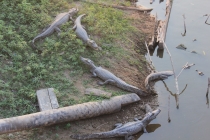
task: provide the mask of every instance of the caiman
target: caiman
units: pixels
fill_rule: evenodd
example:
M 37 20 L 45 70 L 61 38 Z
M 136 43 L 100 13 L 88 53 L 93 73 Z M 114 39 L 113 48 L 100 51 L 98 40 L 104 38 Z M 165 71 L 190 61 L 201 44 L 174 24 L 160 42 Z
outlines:
M 80 134 L 71 135 L 70 137 L 74 139 L 84 140 L 87 139 L 104 138 L 122 137 L 125 137 L 125 140 L 130 140 L 134 138 L 135 137 L 131 136 L 143 130 L 146 134 L 147 132 L 146 127 L 151 121 L 157 117 L 157 116 L 161 111 L 162 110 L 158 109 L 151 112 L 148 112 L 145 116 L 141 121 L 137 119 L 135 121 L 126 123 L 124 125 L 122 124 L 117 124 L 115 129 L 111 130 L 112 131 L 98 133 L 88 134 L 78 135 Z
M 127 91 L 135 93 L 142 96 L 147 96 L 148 94 L 142 90 L 136 87 L 126 83 L 126 82 L 121 79 L 117 77 L 109 71 L 101 67 L 99 67 L 95 66 L 93 61 L 87 58 L 80 57 L 81 61 L 91 68 L 91 71 L 93 75 L 92 77 L 98 77 L 106 82 L 98 82 L 99 85 L 111 84 L 112 85 L 117 86 L 117 87 Z
M 173 71 L 160 71 L 162 72 L 157 72 L 149 74 L 146 78 L 145 81 L 145 86 L 148 91 L 152 90 L 151 89 L 150 82 L 156 80 L 164 80 L 168 78 L 168 77 L 173 75 L 174 74 Z
M 95 50 L 102 50 L 101 47 L 98 46 L 95 41 L 90 39 L 83 25 L 81 25 L 81 19 L 84 15 L 85 17 L 85 14 L 81 14 L 83 15 L 78 16 L 76 20 L 75 19 L 75 24 L 73 28 L 72 28 L 75 32 L 78 38 L 80 38 L 84 43 L 85 44 L 86 44 L 90 47 Z
M 49 25 L 47 29 L 42 32 L 42 33 L 35 37 L 32 41 L 32 47 L 35 48 L 36 48 L 35 44 L 34 44 L 37 39 L 45 38 L 46 37 L 50 35 L 55 31 L 58 33 L 58 37 L 61 31 L 59 28 L 59 26 L 67 22 L 68 20 L 69 22 L 69 19 L 73 20 L 72 17 L 72 16 L 78 12 L 78 9 L 77 8 L 73 8 L 71 9 L 67 12 L 63 13 L 61 13 L 58 15 L 56 17 L 54 21 L 51 25 Z

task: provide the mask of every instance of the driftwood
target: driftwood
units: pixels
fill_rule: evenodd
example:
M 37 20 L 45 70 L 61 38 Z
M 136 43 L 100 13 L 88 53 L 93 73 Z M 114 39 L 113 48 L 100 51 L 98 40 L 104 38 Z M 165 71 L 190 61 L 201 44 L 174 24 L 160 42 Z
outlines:
M 175 84 L 177 91 L 175 95 L 176 103 L 176 107 L 179 108 L 179 93 L 180 95 L 179 91 L 178 80 L 178 78 L 175 73 L 173 62 L 172 58 L 167 46 L 164 41 L 162 37 L 162 41 L 164 45 L 164 46 L 166 49 L 170 57 L 170 59 L 172 67 L 174 74 Z
M 125 10 L 133 10 L 143 12 L 147 11 L 151 11 L 154 9 L 152 8 L 143 8 L 131 7 L 123 6 L 115 5 L 111 5 L 103 3 L 91 2 L 92 1 L 83 0 L 83 2 L 85 2 L 93 4 L 97 4 L 102 6 L 115 8 Z
M 153 49 L 154 47 L 154 46 L 158 45 L 159 47 L 159 49 L 164 49 L 163 42 L 164 41 L 165 41 L 167 29 L 168 24 L 170 16 L 170 14 L 172 6 L 172 2 L 171 0 L 167 0 L 166 3 L 166 19 L 164 21 L 160 20 L 157 20 L 157 16 L 156 14 L 155 29 L 154 34 L 149 42 L 149 49 Z
M 157 42 L 159 42 L 159 45 L 158 45 L 160 49 L 164 49 L 164 43 L 166 36 L 167 28 L 170 16 L 172 5 L 171 0 L 167 0 L 166 3 L 166 18 L 164 22 L 163 20 L 160 24 L 160 25 L 157 30 L 158 30 L 158 35 L 157 40 L 158 38 Z M 161 40 L 160 38 L 161 36 Z
M 119 96 L 114 97 L 109 100 L 106 100 L 98 102 L 92 102 L 75 105 L 62 108 L 49 110 L 31 114 L 15 117 L 3 119 L 0 120 L 0 134 L 13 132 L 22 130 L 29 129 L 42 126 L 46 126 L 60 123 L 65 122 L 73 121 L 83 119 L 89 118 L 97 116 L 104 114 L 109 114 L 120 110 L 122 106 L 139 101 L 140 99 L 137 94 L 131 93 L 133 94 L 130 94 Z

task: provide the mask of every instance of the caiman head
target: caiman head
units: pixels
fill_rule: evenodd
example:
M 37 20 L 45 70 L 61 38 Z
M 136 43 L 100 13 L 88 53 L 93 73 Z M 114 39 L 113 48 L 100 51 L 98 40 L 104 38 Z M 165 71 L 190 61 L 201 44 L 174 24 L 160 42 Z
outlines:
M 89 46 L 95 50 L 102 50 L 102 48 L 98 46 L 94 40 L 88 39 L 87 42 L 88 46 Z
M 148 112 L 145 116 L 142 121 L 143 121 L 144 124 L 145 122 L 146 126 L 148 124 L 157 117 L 157 116 L 161 111 L 162 110 L 158 109 L 151 112 Z
M 91 68 L 95 68 L 97 66 L 95 66 L 93 61 L 87 58 L 80 57 L 81 61 L 87 65 Z
M 75 8 L 71 8 L 68 13 L 71 14 L 75 14 L 80 10 L 76 8 Z

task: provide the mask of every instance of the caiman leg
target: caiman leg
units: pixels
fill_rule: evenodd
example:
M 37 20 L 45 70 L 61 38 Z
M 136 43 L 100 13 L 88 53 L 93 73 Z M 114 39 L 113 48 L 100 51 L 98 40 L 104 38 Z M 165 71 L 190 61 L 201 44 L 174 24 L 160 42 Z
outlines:
M 130 136 L 126 135 L 125 138 L 125 140 L 135 140 L 134 137 L 135 136 Z
M 118 123 L 113 126 L 117 127 L 114 129 L 119 128 L 123 125 L 122 123 Z
M 104 85 L 109 83 L 110 84 L 115 84 L 117 82 L 113 81 L 115 80 L 109 79 L 104 82 L 98 82 L 99 85 Z
M 42 34 L 45 30 L 46 32 L 46 28 L 47 30 L 50 26 L 51 25 L 47 25 L 42 31 Z
M 61 30 L 57 27 L 55 27 L 55 31 L 59 34 L 57 35 L 60 36 Z
M 143 126 L 143 129 L 144 133 L 148 133 L 146 129 L 147 128 Z
M 74 21 L 72 17 L 71 16 L 70 19 L 73 23 Z
M 163 80 L 168 79 L 168 76 L 161 76 L 162 81 Z

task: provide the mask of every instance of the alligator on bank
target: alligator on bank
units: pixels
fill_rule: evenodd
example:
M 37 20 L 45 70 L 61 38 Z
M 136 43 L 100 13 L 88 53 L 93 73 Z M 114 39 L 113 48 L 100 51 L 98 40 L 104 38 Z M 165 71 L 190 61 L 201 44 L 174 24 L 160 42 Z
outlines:
M 63 13 L 61 13 L 58 15 L 56 17 L 54 21 L 51 25 L 49 25 L 47 29 L 42 32 L 42 33 L 35 37 L 32 41 L 32 46 L 35 50 L 36 47 L 35 44 L 34 44 L 37 39 L 45 38 L 46 37 L 50 35 L 55 31 L 58 33 L 58 37 L 61 31 L 59 28 L 59 26 L 67 22 L 68 20 L 69 22 L 69 19 L 73 20 L 72 17 L 72 16 L 78 12 L 78 9 L 77 8 L 73 8 L 71 9 L 67 12 Z
M 127 91 L 135 93 L 141 96 L 147 96 L 148 94 L 140 89 L 134 86 L 128 84 L 124 81 L 121 79 L 117 77 L 109 71 L 101 67 L 98 67 L 94 65 L 94 62 L 87 58 L 80 57 L 81 61 L 87 65 L 91 68 L 91 71 L 93 75 L 92 77 L 98 77 L 106 82 L 98 82 L 99 85 L 111 84 L 118 87 L 119 88 L 120 88 Z
M 173 71 L 160 71 L 162 72 L 157 72 L 149 74 L 146 78 L 145 81 L 145 86 L 148 92 L 149 91 L 150 92 L 151 91 L 151 87 L 150 83 L 155 80 L 164 80 L 168 78 L 168 77 L 173 75 L 174 74 Z
M 105 138 L 121 137 L 125 137 L 125 140 L 132 140 L 135 138 L 131 135 L 133 135 L 143 130 L 146 134 L 147 132 L 146 127 L 151 121 L 157 117 L 157 116 L 161 111 L 162 110 L 158 109 L 151 112 L 148 112 L 145 116 L 141 121 L 136 119 L 137 120 L 133 122 L 129 122 L 123 125 L 124 124 L 119 124 L 115 125 L 116 127 L 116 128 L 110 131 L 106 132 L 97 133 L 89 134 L 79 135 L 77 134 L 69 136 L 74 139 L 84 140 L 85 139 Z
M 83 14 L 78 17 L 77 18 L 75 21 L 75 24 L 73 28 L 71 29 L 75 30 L 75 32 L 78 38 L 80 38 L 84 43 L 85 44 L 86 44 L 90 47 L 96 50 L 101 50 L 101 47 L 98 46 L 95 41 L 90 39 L 84 27 L 84 26 L 81 25 L 81 19 L 84 15 L 85 17 L 85 14 Z

